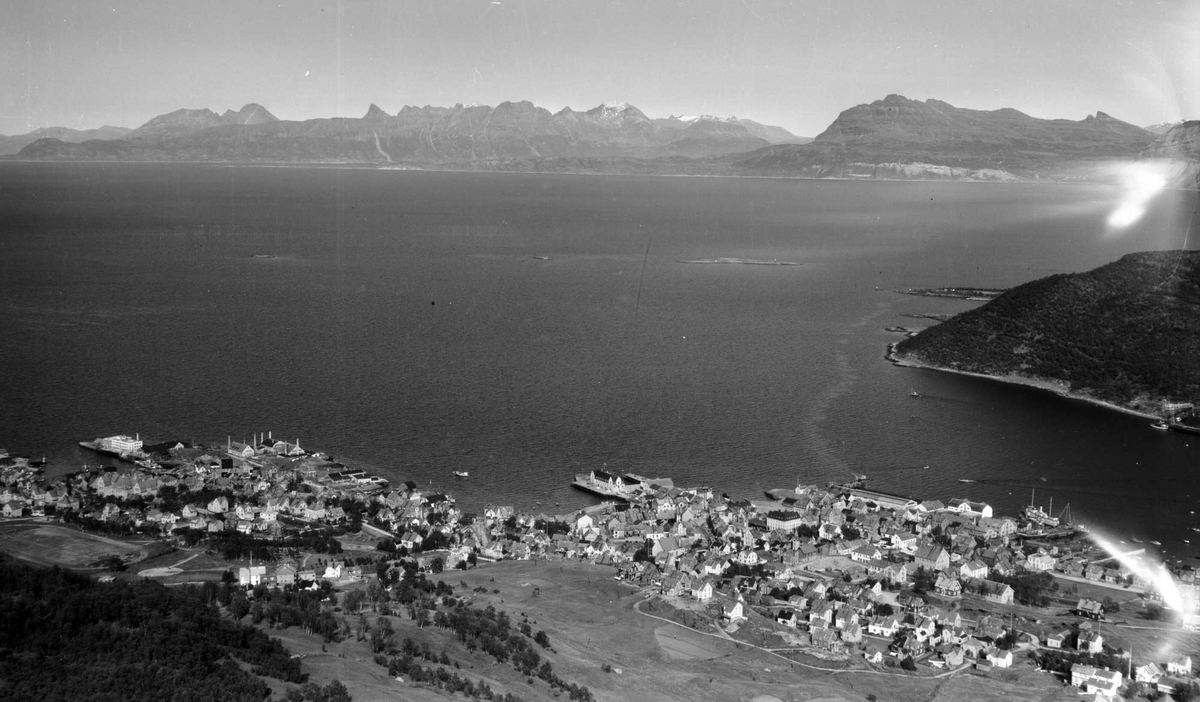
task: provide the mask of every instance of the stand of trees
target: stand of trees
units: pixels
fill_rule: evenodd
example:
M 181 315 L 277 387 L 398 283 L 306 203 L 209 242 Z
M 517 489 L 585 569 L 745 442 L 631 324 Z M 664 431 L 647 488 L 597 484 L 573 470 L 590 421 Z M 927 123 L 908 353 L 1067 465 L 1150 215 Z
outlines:
M 287 649 L 261 631 L 223 617 L 218 606 L 218 587 L 168 587 L 149 581 L 99 583 L 62 569 L 40 569 L 0 560 L 0 698 L 46 702 L 86 699 L 99 702 L 222 700 L 262 702 L 270 690 L 257 674 L 299 684 L 306 681 L 298 660 L 291 658 Z M 238 661 L 248 665 L 254 673 L 246 672 Z
M 1019 573 L 1009 576 L 993 574 L 988 577 L 993 581 L 1008 584 L 1013 588 L 1015 600 L 1021 603 L 1037 607 L 1044 607 L 1049 605 L 1051 600 L 1050 594 L 1058 588 L 1057 582 L 1051 574 L 1046 572 L 1038 573 Z
M 331 530 L 311 530 L 287 536 L 280 539 L 262 539 L 236 531 L 209 532 L 197 529 L 179 528 L 172 533 L 189 546 L 206 541 L 211 549 L 220 553 L 227 560 L 238 560 L 252 557 L 258 560 L 267 561 L 274 560 L 279 551 L 284 549 L 309 551 L 317 553 L 338 554 L 342 552 L 342 547 Z

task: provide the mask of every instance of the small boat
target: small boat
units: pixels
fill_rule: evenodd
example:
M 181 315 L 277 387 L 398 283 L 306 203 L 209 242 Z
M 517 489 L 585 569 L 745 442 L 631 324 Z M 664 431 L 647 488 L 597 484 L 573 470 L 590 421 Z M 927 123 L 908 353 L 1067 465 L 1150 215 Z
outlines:
M 976 481 L 972 479 L 959 479 L 960 484 L 961 483 L 975 483 Z
M 914 391 L 910 391 L 909 395 L 912 397 L 920 397 L 920 395 L 917 391 L 913 390 Z
M 1190 544 L 1190 540 L 1186 539 L 1184 539 L 1183 542 L 1189 544 Z
M 1168 424 L 1164 421 L 1160 420 L 1150 424 L 1150 427 L 1155 430 L 1163 431 L 1167 431 L 1169 428 Z
M 452 473 L 457 477 L 461 478 L 465 478 L 469 476 L 469 473 L 466 471 L 457 471 L 457 470 Z
M 1142 540 L 1135 537 L 1131 537 L 1131 542 L 1139 544 L 1143 543 L 1143 541 Z
M 1194 532 L 1200 533 L 1200 527 L 1191 527 L 1190 529 Z
M 1153 540 L 1149 542 L 1152 543 L 1150 544 L 1157 546 L 1162 546 L 1162 542 L 1155 540 Z
M 544 261 L 549 260 L 549 256 L 534 256 L 533 258 L 537 260 L 540 260 Z

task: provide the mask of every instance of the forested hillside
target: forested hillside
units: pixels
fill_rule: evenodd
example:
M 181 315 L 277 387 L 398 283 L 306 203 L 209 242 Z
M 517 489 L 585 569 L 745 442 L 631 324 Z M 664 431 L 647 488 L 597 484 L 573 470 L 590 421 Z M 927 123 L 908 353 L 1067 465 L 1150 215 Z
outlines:
M 1055 275 L 1016 287 L 983 306 L 957 316 L 898 344 L 896 358 L 940 367 L 992 375 L 1014 375 L 1067 382 L 1071 392 L 1149 410 L 1163 401 L 1190 402 L 1200 400 L 1200 251 L 1167 251 L 1130 254 L 1115 262 L 1084 273 Z
M 263 632 L 220 615 L 217 586 L 169 588 L 148 580 L 102 583 L 59 569 L 46 570 L 0 560 L 0 699 L 47 702 L 196 700 L 261 701 L 270 693 L 260 674 L 300 685 L 307 677 L 286 649 Z

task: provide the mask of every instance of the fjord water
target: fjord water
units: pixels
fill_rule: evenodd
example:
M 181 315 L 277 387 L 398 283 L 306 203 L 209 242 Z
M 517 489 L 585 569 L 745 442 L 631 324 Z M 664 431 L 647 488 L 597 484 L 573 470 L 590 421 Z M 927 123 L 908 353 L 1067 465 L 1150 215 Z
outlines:
M 1055 273 L 1087 270 L 1134 251 L 1181 247 L 1196 194 L 1167 191 L 1130 231 L 1108 232 L 1104 222 L 1121 194 L 1108 187 L 462 173 L 133 164 L 6 164 L 0 165 L 0 394 L 0 446 L 51 459 L 51 473 L 98 461 L 76 441 L 125 431 L 151 438 L 247 439 L 263 430 L 365 465 L 394 481 L 411 480 L 449 490 L 470 509 L 492 501 L 556 512 L 591 501 L 568 487 L 573 474 L 605 465 L 754 498 L 767 488 L 869 475 L 873 487 L 927 498 L 972 497 L 1014 514 L 1035 487 L 1039 503 L 1067 504 L 1085 521 L 1182 547 L 1200 491 L 1200 439 L 1151 431 L 1144 420 L 1020 387 L 890 365 L 882 358 L 892 325 L 926 326 L 908 314 L 958 312 L 976 303 L 894 294 L 894 289 L 966 285 L 1003 288 Z M 722 257 L 798 262 L 797 266 L 680 263 Z

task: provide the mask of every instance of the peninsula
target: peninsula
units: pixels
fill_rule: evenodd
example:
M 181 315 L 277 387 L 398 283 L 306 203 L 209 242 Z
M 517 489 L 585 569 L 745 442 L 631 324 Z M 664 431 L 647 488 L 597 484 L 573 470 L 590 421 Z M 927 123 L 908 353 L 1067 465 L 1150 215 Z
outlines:
M 1200 251 L 1163 251 L 1130 254 L 1113 263 L 1083 273 L 1054 275 L 1013 288 L 980 307 L 960 314 L 896 344 L 889 357 L 900 364 L 969 373 L 1044 387 L 1067 395 L 1149 415 L 1167 416 L 1200 398 L 1200 359 L 1192 351 L 1200 346 Z

